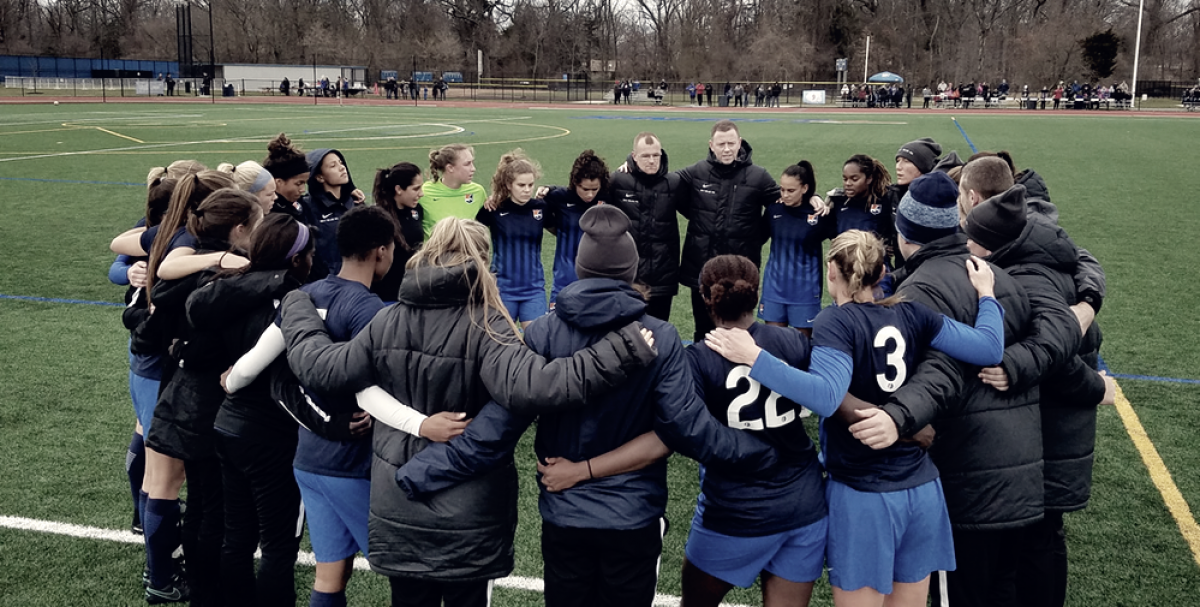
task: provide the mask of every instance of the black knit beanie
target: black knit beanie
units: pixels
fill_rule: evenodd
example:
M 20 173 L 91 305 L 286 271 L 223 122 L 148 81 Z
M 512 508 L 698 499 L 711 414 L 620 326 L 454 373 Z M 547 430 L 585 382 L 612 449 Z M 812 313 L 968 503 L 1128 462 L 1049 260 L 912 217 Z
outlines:
M 579 224 L 584 233 L 580 241 L 575 263 L 577 276 L 581 279 L 588 278 L 607 278 L 619 280 L 632 284 L 635 279 L 639 261 L 636 243 L 628 232 L 631 223 L 626 214 L 616 207 L 604 203 L 591 208 L 582 215 Z
M 964 230 L 968 237 L 989 251 L 996 251 L 1019 237 L 1025 229 L 1027 223 L 1025 198 L 1026 188 L 1018 183 L 1002 193 L 988 199 L 976 206 L 967 216 Z
M 922 138 L 905 144 L 897 151 L 896 158 L 904 158 L 913 163 L 923 175 L 933 170 L 938 158 L 942 151 L 942 147 L 931 138 Z

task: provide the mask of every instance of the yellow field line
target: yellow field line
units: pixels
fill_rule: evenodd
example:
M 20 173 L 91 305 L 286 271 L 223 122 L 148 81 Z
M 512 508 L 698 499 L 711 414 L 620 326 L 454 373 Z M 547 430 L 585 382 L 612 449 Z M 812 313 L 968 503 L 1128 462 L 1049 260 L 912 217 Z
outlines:
M 141 144 L 145 143 L 144 141 L 125 135 L 100 127 L 94 127 L 95 129 L 108 134 L 115 136 Z
M 1190 548 L 1196 563 L 1200 566 L 1200 528 L 1195 519 L 1188 504 L 1177 487 L 1157 450 L 1149 438 L 1136 413 L 1118 384 L 1116 396 L 1116 407 L 1128 433 L 1148 470 L 1152 481 L 1158 489 L 1165 503 L 1176 522 L 1182 535 Z

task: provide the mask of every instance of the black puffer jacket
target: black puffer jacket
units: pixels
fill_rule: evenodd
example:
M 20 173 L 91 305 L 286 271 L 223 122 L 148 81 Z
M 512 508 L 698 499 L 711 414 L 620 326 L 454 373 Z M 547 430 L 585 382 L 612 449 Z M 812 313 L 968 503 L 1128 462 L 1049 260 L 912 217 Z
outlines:
M 779 186 L 765 169 L 752 163 L 750 144 L 744 139 L 737 159 L 729 165 L 722 165 L 710 150 L 708 158 L 678 172 L 687 193 L 681 198 L 679 210 L 689 221 L 681 260 L 680 283 L 688 288 L 698 288 L 701 269 L 707 261 L 719 255 L 730 254 L 745 256 L 760 268 L 762 248 L 767 239 L 768 227 L 764 219 L 764 208 L 779 199 Z
M 225 395 L 220 385 L 220 374 L 233 362 L 220 355 L 219 341 L 214 334 L 194 330 L 186 320 L 186 303 L 189 296 L 215 276 L 215 267 L 180 279 L 159 281 L 152 288 L 155 310 L 135 333 L 135 341 L 150 344 L 157 342 L 170 356 L 164 362 L 164 374 L 151 428 L 146 438 L 147 445 L 157 451 L 178 459 L 195 461 L 215 458 L 213 422 Z M 209 252 L 206 247 L 197 252 Z
M 978 368 L 957 363 L 943 354 L 929 351 L 908 381 L 883 408 L 896 420 L 901 435 L 908 435 L 932 421 L 937 434 L 930 453 L 940 472 L 951 522 L 957 529 L 986 530 L 1020 527 L 1042 519 L 1044 502 L 1041 427 L 1037 390 L 999 392 L 978 380 Z M 909 301 L 920 302 L 962 323 L 973 324 L 977 311 L 977 299 L 964 267 L 968 254 L 961 232 L 926 244 L 909 259 L 897 279 L 897 293 Z M 1029 300 L 1023 289 L 1001 269 L 993 268 L 996 276 L 995 293 L 1004 310 L 1006 347 L 1026 338 L 1031 314 Z
M 678 174 L 668 172 L 667 154 L 663 149 L 659 171 L 652 175 L 642 172 L 631 154 L 626 161 L 629 173 L 613 172 L 610 183 L 611 203 L 625 213 L 631 221 L 630 232 L 638 246 L 639 262 L 637 281 L 648 285 L 652 296 L 673 296 L 678 292 L 680 260 L 680 238 L 677 211 L 680 196 L 684 191 Z
M 350 342 L 332 344 L 306 293 L 290 293 L 283 303 L 283 330 L 287 340 L 289 364 L 302 384 L 321 390 L 357 391 L 375 383 L 401 402 L 428 416 L 443 411 L 463 412 L 473 418 L 490 399 L 521 414 L 581 405 L 627 380 L 629 371 L 653 361 L 654 355 L 639 335 L 636 323 L 625 326 L 572 357 L 548 362 L 520 343 L 501 314 L 491 313 L 485 320 L 497 337 L 490 336 L 471 319 L 467 306 L 480 268 L 472 264 L 448 268 L 420 267 L 410 270 L 400 288 L 399 303 L 382 311 Z M 489 580 L 507 575 L 513 568 L 513 541 L 516 519 L 516 472 L 511 460 L 490 473 L 445 491 L 424 502 L 411 501 L 396 483 L 395 471 L 430 443 L 384 425 L 375 425 L 369 526 L 372 569 L 386 575 L 446 581 Z
M 1096 407 L 1104 395 L 1105 384 L 1099 375 L 1085 362 L 1085 358 L 1094 359 L 1098 345 L 1098 329 L 1081 339 L 1077 318 L 1067 307 L 1075 303 L 1075 284 L 1072 277 L 1076 270 L 1077 252 L 1074 244 L 1061 229 L 1046 222 L 1030 220 L 1019 238 L 989 255 L 989 261 L 1003 268 L 1027 290 L 1036 315 L 1040 307 L 1043 311 L 1034 331 L 1038 335 L 1024 343 L 1036 341 L 1045 344 L 1046 349 L 1068 348 L 1066 360 L 1038 376 L 1038 368 L 1020 368 L 1006 350 L 1004 367 L 1017 391 L 1026 389 L 1030 382 L 1041 381 L 1040 408 L 1042 423 L 1046 509 L 1066 511 L 1077 510 L 1086 506 L 1090 493 L 1096 423 Z
M 1077 248 L 1077 265 L 1073 275 L 1078 301 L 1085 301 L 1091 305 L 1095 311 L 1099 312 L 1106 294 L 1106 275 L 1098 260 L 1085 249 Z M 1016 183 L 1026 187 L 1026 209 L 1029 220 L 1047 221 L 1056 226 L 1058 225 L 1058 209 L 1050 200 L 1047 187 L 1042 177 L 1035 171 L 1027 169 L 1017 176 Z
M 254 346 L 263 332 L 276 318 L 276 302 L 302 284 L 285 270 L 261 270 L 214 280 L 197 289 L 188 299 L 186 309 L 189 323 L 193 330 L 217 337 L 214 354 L 230 365 Z M 265 372 L 239 391 L 225 396 L 214 422 L 214 428 L 232 435 L 293 445 L 297 439 L 297 424 L 284 409 L 274 403 L 271 394 L 271 372 Z

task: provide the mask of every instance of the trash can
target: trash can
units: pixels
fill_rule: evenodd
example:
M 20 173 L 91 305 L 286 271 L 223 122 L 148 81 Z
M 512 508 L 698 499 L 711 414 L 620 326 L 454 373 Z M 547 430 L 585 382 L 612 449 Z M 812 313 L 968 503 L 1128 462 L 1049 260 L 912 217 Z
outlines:
M 1032 99 L 1028 99 L 1025 101 L 1027 110 L 1037 110 L 1037 100 Z
M 729 107 L 730 97 L 726 95 L 720 95 L 718 101 L 719 107 Z
M 185 85 L 184 87 L 185 93 L 190 94 L 192 91 L 192 85 L 191 81 L 185 81 Z
M 236 90 L 233 84 L 225 84 L 223 87 L 223 97 L 236 97 Z

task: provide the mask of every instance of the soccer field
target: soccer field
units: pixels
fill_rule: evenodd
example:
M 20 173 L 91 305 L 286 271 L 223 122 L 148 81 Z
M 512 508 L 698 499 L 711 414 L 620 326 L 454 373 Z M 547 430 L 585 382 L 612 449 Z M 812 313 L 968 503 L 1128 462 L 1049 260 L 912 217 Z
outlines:
M 572 161 L 581 150 L 592 147 L 614 167 L 624 160 L 638 131 L 651 131 L 661 138 L 674 170 L 703 158 L 712 121 L 732 116 L 754 149 L 754 161 L 777 177 L 785 166 L 806 158 L 814 164 L 820 192 L 840 185 L 841 163 L 854 153 L 871 154 L 890 167 L 900 144 L 927 136 L 965 157 L 971 152 L 947 113 L 854 112 L 850 113 L 614 110 L 612 105 L 548 109 L 169 104 L 4 105 L 0 119 L 0 425 L 0 606 L 144 604 L 139 583 L 144 551 L 127 529 L 131 507 L 123 463 L 133 421 L 127 388 L 126 334 L 119 321 L 122 288 L 107 282 L 110 238 L 132 226 L 143 212 L 147 169 L 189 157 L 212 167 L 223 161 L 263 160 L 268 139 L 282 131 L 307 150 L 331 146 L 344 152 L 356 185 L 369 193 L 375 169 L 404 160 L 426 167 L 428 149 L 455 141 L 476 146 L 477 182 L 487 186 L 501 153 L 521 146 L 544 167 L 543 184 L 565 184 Z M 1010 150 L 1020 168 L 1033 167 L 1045 177 L 1067 232 L 1101 261 L 1108 276 L 1108 295 L 1098 319 L 1106 335 L 1102 356 L 1124 391 L 1118 406 L 1100 410 L 1093 498 L 1088 509 L 1066 516 L 1072 567 L 1068 603 L 1075 606 L 1179 606 L 1200 604 L 1200 529 L 1190 508 L 1200 507 L 1200 317 L 1193 310 L 1200 294 L 1196 257 L 1200 172 L 1195 169 L 1200 120 L 1190 115 L 966 113 L 956 117 L 979 149 Z M 522 497 L 516 571 L 496 589 L 495 605 L 541 605 L 539 531 L 531 436 L 522 442 Z M 672 458 L 670 520 L 659 585 L 662 604 L 676 604 L 683 547 L 697 491 L 697 465 L 678 456 Z M 358 572 L 347 591 L 352 605 L 386 605 L 387 583 L 373 572 Z M 673 317 L 685 338 L 692 332 L 687 294 L 677 297 Z M 307 604 L 313 568 L 300 563 L 296 581 L 301 604 Z M 730 593 L 730 604 L 761 605 L 758 588 Z M 831 605 L 827 584 L 820 582 L 813 605 Z M 51 532 L 28 530 L 28 519 L 43 521 Z M 548 269 L 553 243 L 548 236 L 543 250 Z

